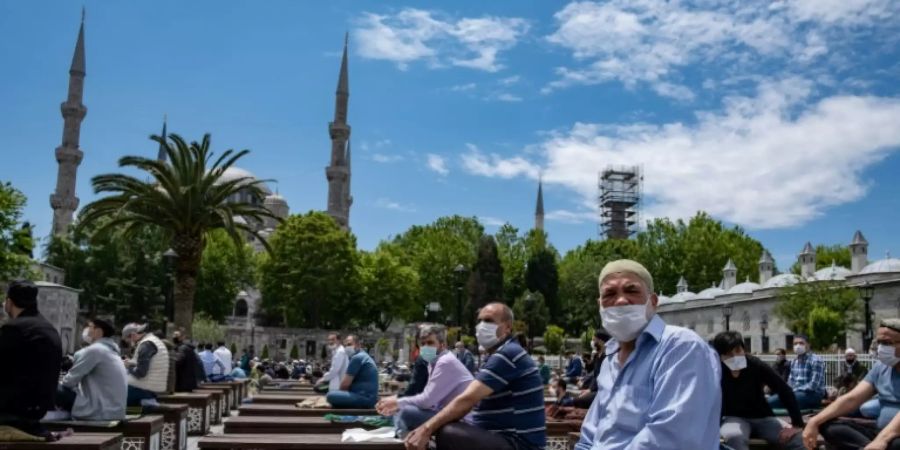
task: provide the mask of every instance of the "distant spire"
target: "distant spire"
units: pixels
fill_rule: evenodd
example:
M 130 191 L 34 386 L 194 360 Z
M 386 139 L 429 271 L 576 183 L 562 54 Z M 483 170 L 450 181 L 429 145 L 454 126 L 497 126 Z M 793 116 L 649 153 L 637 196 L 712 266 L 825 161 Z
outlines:
M 70 73 L 78 73 L 84 75 L 86 74 L 86 70 L 84 42 L 84 30 L 85 10 L 83 6 L 82 13 L 81 23 L 70 69 Z
M 348 69 L 348 51 L 349 33 L 345 33 L 345 41 L 344 43 L 342 59 L 337 90 L 337 94 L 349 94 Z
M 537 198 L 536 202 L 535 217 L 535 223 L 534 228 L 538 230 L 544 230 L 544 207 L 543 202 L 542 183 L 542 179 L 539 178 L 539 184 Z
M 158 155 L 158 161 L 165 162 L 167 158 L 167 154 L 165 142 L 167 141 L 167 117 L 165 114 L 163 124 L 161 135 L 162 141 L 159 146 Z
M 861 231 L 857 230 L 854 235 L 852 240 L 851 245 L 867 245 L 868 243 L 867 241 L 862 234 Z

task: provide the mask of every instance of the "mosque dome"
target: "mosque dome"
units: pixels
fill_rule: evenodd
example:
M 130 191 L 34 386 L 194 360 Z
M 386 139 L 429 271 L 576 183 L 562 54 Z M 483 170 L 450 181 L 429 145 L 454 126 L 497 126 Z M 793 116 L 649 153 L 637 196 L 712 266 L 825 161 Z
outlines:
M 819 270 L 814 273 L 813 278 L 818 281 L 845 280 L 847 275 L 852 275 L 852 272 L 848 269 L 837 265 L 834 261 L 831 266 Z
M 870 264 L 864 267 L 860 272 L 860 274 L 889 273 L 894 272 L 900 272 L 900 259 L 892 258 L 889 255 L 883 259 Z
M 685 291 L 675 294 L 670 300 L 671 303 L 683 303 L 687 301 L 693 300 L 696 298 L 696 294 L 689 291 Z
M 726 292 L 729 294 L 747 294 L 751 293 L 756 290 L 760 289 L 761 287 L 758 283 L 752 282 L 748 280 L 742 283 L 736 285 L 731 288 Z
M 672 303 L 672 299 L 670 297 L 663 295 L 659 294 L 661 295 L 658 295 L 658 304 L 660 305 Z
M 786 273 L 784 274 L 780 274 L 775 276 L 770 279 L 764 284 L 763 288 L 777 288 L 790 286 L 796 284 L 800 282 L 800 278 L 796 275 L 791 273 Z
M 705 289 L 697 294 L 696 300 L 710 300 L 720 295 L 726 294 L 725 290 L 717 286 L 712 286 L 712 287 Z
M 246 178 L 248 184 L 259 180 L 254 174 L 247 170 L 239 167 L 232 166 L 225 170 L 219 179 L 220 183 Z M 273 192 L 263 183 L 258 183 L 257 185 L 267 196 Z

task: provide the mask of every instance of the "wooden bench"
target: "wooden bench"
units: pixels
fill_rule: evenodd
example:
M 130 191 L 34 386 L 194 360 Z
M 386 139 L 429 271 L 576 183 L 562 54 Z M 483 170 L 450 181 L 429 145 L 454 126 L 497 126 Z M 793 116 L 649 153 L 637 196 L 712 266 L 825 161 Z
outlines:
M 54 422 L 42 423 L 50 431 L 63 431 L 71 428 L 77 436 L 80 433 L 108 433 L 119 434 L 123 437 L 120 442 L 120 450 L 159 450 L 164 418 L 160 415 L 146 415 L 137 419 L 120 421 L 118 425 L 110 427 L 100 425 L 76 424 L 65 422 Z
M 205 384 L 201 384 L 201 386 L 227 386 L 231 388 L 231 395 L 232 409 L 237 409 L 241 403 L 245 396 L 243 392 L 246 384 L 239 380 L 234 380 L 232 381 L 224 381 L 212 383 Z
M 359 443 L 341 442 L 341 434 L 336 433 L 332 434 L 243 434 L 213 435 L 200 438 L 198 442 L 198 448 L 203 449 L 227 450 L 232 449 L 286 450 L 332 450 L 336 449 L 347 450 L 404 450 L 404 443 L 386 443 L 364 442 Z
M 122 435 L 114 433 L 79 433 L 74 435 L 64 437 L 55 442 L 0 442 L 0 450 L 119 450 L 122 445 Z
M 294 405 L 303 401 L 309 398 L 320 397 L 320 395 L 309 395 L 305 396 L 295 395 L 262 394 L 261 394 L 251 397 L 252 404 L 281 404 Z
M 300 408 L 295 405 L 273 404 L 246 404 L 240 406 L 238 409 L 240 416 L 271 416 L 294 417 L 321 417 L 329 413 L 347 415 L 373 415 L 377 414 L 376 409 L 322 409 Z
M 217 406 L 217 414 L 221 417 L 226 417 L 230 416 L 230 411 L 232 407 L 231 390 L 231 386 L 220 386 L 202 385 L 193 391 L 196 392 L 215 392 L 219 394 Z
M 164 404 L 188 404 L 188 417 L 187 428 L 189 436 L 204 435 L 208 433 L 211 424 L 213 404 L 214 404 L 213 393 L 209 392 L 199 392 L 195 393 L 179 393 L 168 395 L 161 395 L 157 397 L 158 402 Z
M 351 423 L 335 423 L 320 417 L 285 417 L 263 416 L 246 416 L 227 419 L 224 424 L 224 434 L 324 434 L 341 433 L 348 429 L 357 428 L 374 429 L 369 425 L 357 422 Z
M 186 450 L 187 446 L 187 425 L 189 410 L 189 405 L 185 404 L 165 404 L 161 403 L 155 406 L 150 406 L 143 409 L 144 414 L 155 414 L 163 416 L 163 428 L 161 437 L 160 450 Z

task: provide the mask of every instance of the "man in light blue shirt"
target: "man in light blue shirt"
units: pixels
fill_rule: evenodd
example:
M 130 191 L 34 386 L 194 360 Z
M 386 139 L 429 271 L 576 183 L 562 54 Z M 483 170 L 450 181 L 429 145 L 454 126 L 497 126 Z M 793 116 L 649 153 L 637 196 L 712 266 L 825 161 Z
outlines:
M 613 338 L 607 343 L 605 360 L 597 380 L 598 392 L 583 422 L 581 434 L 576 450 L 675 449 L 708 450 L 718 449 L 721 402 L 721 391 L 717 388 L 721 375 L 718 357 L 705 341 L 690 330 L 665 324 L 656 314 L 658 299 L 654 293 L 652 276 L 641 264 L 630 260 L 619 260 L 608 263 L 601 272 L 599 279 L 601 296 L 599 300 L 603 325 Z

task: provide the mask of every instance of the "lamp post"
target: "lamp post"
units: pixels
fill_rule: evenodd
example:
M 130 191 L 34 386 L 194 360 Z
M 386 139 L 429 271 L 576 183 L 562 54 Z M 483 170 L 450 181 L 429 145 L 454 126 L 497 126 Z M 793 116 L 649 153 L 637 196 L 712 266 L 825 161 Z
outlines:
M 870 307 L 870 302 L 874 295 L 874 287 L 867 281 L 857 288 L 860 296 L 864 302 L 864 320 L 865 328 L 863 338 L 863 343 L 864 351 L 868 351 L 871 345 L 873 336 L 872 333 L 872 325 Z
M 530 311 L 530 314 L 528 314 L 528 323 L 529 351 L 533 353 L 534 345 L 534 329 L 533 318 L 535 314 L 534 307 L 535 301 L 536 303 L 536 298 L 533 293 L 529 292 L 525 297 L 526 305 Z
M 462 322 L 462 301 L 463 279 L 467 269 L 463 264 L 458 264 L 454 269 L 454 271 L 457 283 L 457 297 L 456 320 L 456 324 L 459 330 L 458 333 L 458 340 L 461 340 L 463 323 Z
M 171 247 L 162 254 L 162 256 L 166 263 L 168 275 L 168 288 L 166 293 L 165 312 L 164 310 L 165 319 L 163 328 L 164 334 L 168 334 L 167 332 L 168 322 L 173 321 L 174 309 L 174 286 L 175 282 L 174 275 L 174 266 L 178 255 Z
M 435 318 L 442 309 L 440 303 L 436 302 L 430 302 L 426 307 L 426 320 L 433 322 L 437 322 Z
M 768 337 L 766 336 L 766 332 L 768 325 L 768 320 L 764 317 L 760 321 L 760 327 L 762 334 L 761 338 L 762 350 L 763 353 L 768 353 L 769 349 Z
M 728 304 L 726 304 L 722 306 L 722 310 L 725 320 L 725 329 L 726 331 L 730 331 L 730 317 L 732 313 L 732 306 Z

